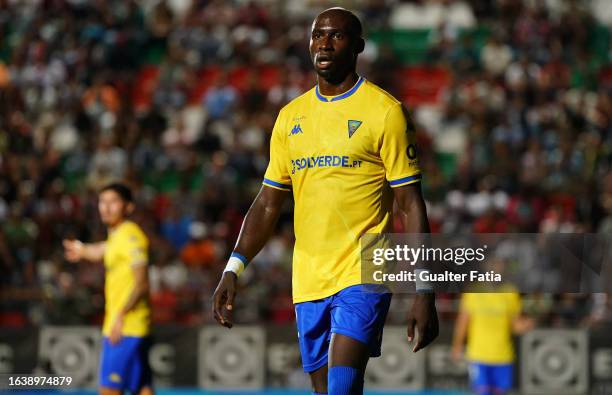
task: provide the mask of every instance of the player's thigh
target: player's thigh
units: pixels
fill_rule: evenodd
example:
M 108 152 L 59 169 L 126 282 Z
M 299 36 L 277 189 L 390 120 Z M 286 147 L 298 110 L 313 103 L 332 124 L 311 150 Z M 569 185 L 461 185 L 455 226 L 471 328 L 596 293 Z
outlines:
M 129 339 L 133 342 L 130 352 L 125 354 L 128 359 L 129 357 L 129 365 L 127 371 L 125 382 L 125 386 L 133 393 L 140 393 L 143 388 L 151 387 L 152 377 L 149 361 L 150 338 L 146 337 L 138 338 L 134 337 Z
M 327 365 L 329 344 L 331 333 L 330 298 L 320 300 L 295 304 L 297 331 L 298 329 L 298 339 L 303 367 L 304 371 L 309 374 L 318 370 L 323 366 Z
M 488 365 L 474 362 L 470 362 L 469 367 L 469 375 L 471 387 L 474 394 L 479 395 L 491 395 L 491 377 Z
M 493 394 L 498 395 L 504 395 L 509 392 L 512 388 L 513 382 L 513 364 L 506 364 L 504 365 L 498 365 L 492 366 L 490 374 L 491 378 L 490 380 Z
M 370 357 L 376 357 L 380 355 L 383 330 L 391 299 L 391 294 L 384 289 L 375 286 L 360 285 L 346 288 L 334 296 L 331 315 L 332 319 L 331 330 L 334 335 L 333 348 L 338 351 L 335 355 L 334 364 L 338 365 L 339 358 L 343 358 L 340 354 L 344 352 L 348 352 L 346 357 L 363 359 L 359 356 L 365 353 Z M 349 352 L 349 348 L 355 352 Z
M 129 346 L 122 338 L 117 344 L 111 344 L 108 338 L 104 336 L 102 343 L 102 348 L 100 360 L 99 377 L 99 383 L 100 387 L 109 390 L 118 390 L 120 394 L 124 387 L 125 379 L 127 376 L 126 371 L 129 364 L 129 360 L 126 356 Z

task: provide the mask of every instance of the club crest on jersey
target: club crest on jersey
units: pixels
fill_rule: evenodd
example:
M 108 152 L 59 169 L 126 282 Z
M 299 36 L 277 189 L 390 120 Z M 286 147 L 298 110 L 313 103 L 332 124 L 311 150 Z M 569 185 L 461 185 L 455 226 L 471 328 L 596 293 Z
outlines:
M 348 137 L 351 138 L 354 133 L 355 133 L 362 123 L 362 121 L 354 120 L 348 120 Z
M 289 136 L 296 135 L 300 133 L 303 133 L 303 131 L 299 123 L 297 124 L 295 124 L 289 134 Z

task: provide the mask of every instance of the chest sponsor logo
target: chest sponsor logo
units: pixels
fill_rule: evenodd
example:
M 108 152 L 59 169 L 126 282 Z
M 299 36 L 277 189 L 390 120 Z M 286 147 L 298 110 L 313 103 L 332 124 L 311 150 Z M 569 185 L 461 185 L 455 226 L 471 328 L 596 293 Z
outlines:
M 307 168 L 318 168 L 335 167 L 352 168 L 361 167 L 362 160 L 356 160 L 352 159 L 348 156 L 330 155 L 322 155 L 318 156 L 312 156 L 294 159 L 291 160 L 292 170 L 292 174 Z

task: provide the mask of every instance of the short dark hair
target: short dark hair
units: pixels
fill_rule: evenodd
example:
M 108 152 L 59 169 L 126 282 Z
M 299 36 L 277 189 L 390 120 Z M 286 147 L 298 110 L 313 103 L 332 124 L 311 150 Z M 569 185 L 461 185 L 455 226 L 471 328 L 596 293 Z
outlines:
M 351 11 L 346 9 L 342 7 L 333 7 L 325 10 L 318 15 L 317 18 L 324 14 L 328 12 L 340 12 L 344 14 L 349 20 L 349 26 L 350 32 L 358 37 L 362 37 L 363 30 L 361 21 L 357 15 Z
M 107 191 L 113 191 L 117 193 L 125 202 L 129 203 L 133 202 L 133 195 L 131 189 L 127 185 L 118 182 L 114 182 L 107 185 L 101 189 L 99 193 Z

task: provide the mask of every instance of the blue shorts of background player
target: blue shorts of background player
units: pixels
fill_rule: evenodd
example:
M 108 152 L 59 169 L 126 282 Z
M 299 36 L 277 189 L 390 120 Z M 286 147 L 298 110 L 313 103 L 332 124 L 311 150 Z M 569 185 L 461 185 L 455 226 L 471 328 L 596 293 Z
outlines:
M 357 285 L 346 288 L 331 296 L 318 300 L 299 303 L 295 305 L 299 343 L 304 371 L 308 373 L 314 372 L 328 363 L 328 351 L 332 333 L 337 333 L 349 337 L 366 344 L 370 347 L 370 357 L 376 357 L 380 356 L 383 329 L 391 299 L 391 293 L 379 286 L 371 285 Z
M 471 362 L 469 368 L 470 379 L 472 388 L 475 394 L 480 395 L 502 395 L 506 394 L 511 390 L 513 382 L 513 364 L 486 364 L 474 362 Z
M 151 387 L 151 372 L 148 360 L 148 354 L 150 346 L 150 339 L 147 337 L 122 337 L 120 341 L 115 344 L 111 344 L 107 336 L 103 338 L 100 367 L 100 386 L 106 388 L 129 391 L 133 394 L 137 394 L 142 388 Z

